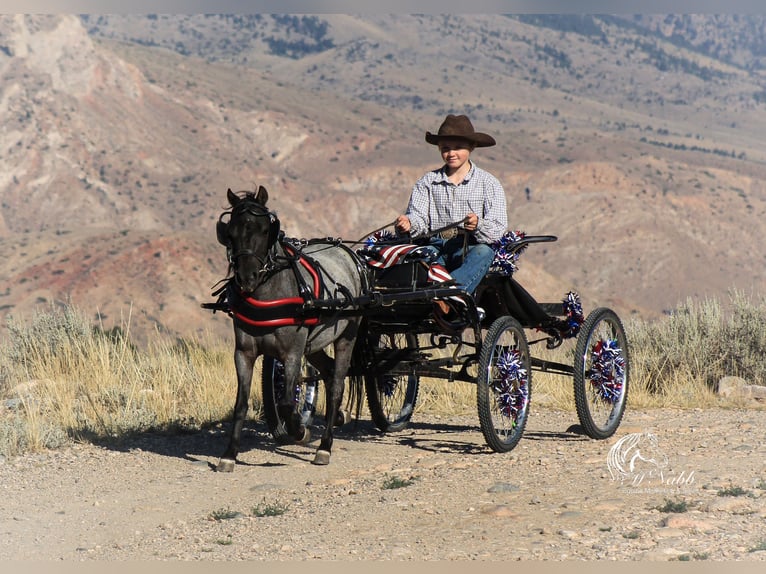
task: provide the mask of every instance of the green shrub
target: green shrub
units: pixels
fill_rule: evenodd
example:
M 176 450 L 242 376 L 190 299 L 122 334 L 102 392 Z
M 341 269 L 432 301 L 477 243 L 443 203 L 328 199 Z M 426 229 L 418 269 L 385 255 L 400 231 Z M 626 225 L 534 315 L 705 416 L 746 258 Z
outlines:
M 382 489 L 397 489 L 407 487 L 413 484 L 417 479 L 417 477 L 411 477 L 406 479 L 396 476 L 387 476 L 384 480 L 382 487 Z
M 659 394 L 677 391 L 679 381 L 686 387 L 701 385 L 712 391 L 723 376 L 741 376 L 753 381 L 766 380 L 766 331 L 763 327 L 766 320 L 766 299 L 752 300 L 740 292 L 731 291 L 728 308 L 724 308 L 719 301 L 712 299 L 696 302 L 689 300 L 679 306 L 666 317 L 650 322 L 634 320 L 626 325 L 629 337 L 633 381 L 651 393 Z
M 237 518 L 243 516 L 243 513 L 228 508 L 224 508 L 218 509 L 210 513 L 208 517 L 210 520 L 215 521 L 229 520 Z
M 264 517 L 279 516 L 285 513 L 289 509 L 289 505 L 281 503 L 263 503 L 253 507 L 252 512 L 253 516 L 258 517 Z
M 658 508 L 659 512 L 670 513 L 682 513 L 687 512 L 688 508 L 688 503 L 685 501 L 679 501 L 675 502 L 670 500 L 666 500 L 664 505 Z
M 732 486 L 717 490 L 717 495 L 722 497 L 726 496 L 730 496 L 735 497 L 749 495 L 749 491 L 746 490 L 739 486 Z

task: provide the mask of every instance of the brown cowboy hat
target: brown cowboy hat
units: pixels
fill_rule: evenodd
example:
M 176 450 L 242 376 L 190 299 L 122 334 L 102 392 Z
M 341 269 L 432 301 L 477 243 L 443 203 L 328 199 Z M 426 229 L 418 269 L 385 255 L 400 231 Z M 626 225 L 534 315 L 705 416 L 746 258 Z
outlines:
M 441 139 L 454 138 L 464 139 L 471 142 L 477 147 L 488 147 L 496 144 L 495 139 L 487 134 L 475 131 L 471 122 L 466 115 L 455 115 L 449 114 L 440 127 L 436 135 L 426 131 L 425 140 L 430 144 L 438 145 Z

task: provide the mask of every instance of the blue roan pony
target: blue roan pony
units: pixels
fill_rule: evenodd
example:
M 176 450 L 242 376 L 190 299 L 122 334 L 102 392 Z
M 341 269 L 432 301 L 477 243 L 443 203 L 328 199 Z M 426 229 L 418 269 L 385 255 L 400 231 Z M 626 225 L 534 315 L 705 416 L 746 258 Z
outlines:
M 353 300 L 367 289 L 366 275 L 355 255 L 339 241 L 324 240 L 298 245 L 283 239 L 278 217 L 266 207 L 268 193 L 262 185 L 256 193 L 226 191 L 231 210 L 222 214 L 217 227 L 218 240 L 227 247 L 232 278 L 226 286 L 226 305 L 234 322 L 235 344 L 234 356 L 238 385 L 230 442 L 216 467 L 217 471 L 232 472 L 235 466 L 244 422 L 248 409 L 254 363 L 261 354 L 274 357 L 284 364 L 285 389 L 294 389 L 300 374 L 303 355 L 320 373 L 326 385 L 326 428 L 312 463 L 329 464 L 333 439 L 333 422 L 338 419 L 344 387 L 362 315 L 344 311 L 353 305 Z M 306 442 L 310 435 L 296 411 L 292 392 L 284 392 L 277 407 L 280 418 L 286 422 L 287 431 L 296 442 Z M 323 350 L 333 344 L 334 360 Z

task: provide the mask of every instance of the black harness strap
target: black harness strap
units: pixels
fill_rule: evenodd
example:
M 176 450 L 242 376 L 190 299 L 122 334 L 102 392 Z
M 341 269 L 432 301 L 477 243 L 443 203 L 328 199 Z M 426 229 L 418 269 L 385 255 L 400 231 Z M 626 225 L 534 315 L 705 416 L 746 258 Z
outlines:
M 277 243 L 269 253 L 269 265 L 264 281 L 273 274 L 291 268 L 298 286 L 298 296 L 270 301 L 261 301 L 245 295 L 238 286 L 234 277 L 230 277 L 212 294 L 219 297 L 216 303 L 202 304 L 203 308 L 225 311 L 230 315 L 254 327 L 267 329 L 286 325 L 311 326 L 318 324 L 320 315 L 340 315 L 343 310 L 356 305 L 353 293 L 346 285 L 335 282 L 325 268 L 314 258 L 304 252 L 302 245 L 326 244 L 328 248 L 340 245 L 354 262 L 361 281 L 362 293 L 369 293 L 371 275 L 354 252 L 340 241 L 329 238 L 300 241 L 280 237 Z M 328 277 L 336 287 L 332 294 L 327 287 Z M 313 284 L 306 279 L 301 267 L 313 277 Z M 281 249 L 282 255 L 277 254 L 277 244 Z

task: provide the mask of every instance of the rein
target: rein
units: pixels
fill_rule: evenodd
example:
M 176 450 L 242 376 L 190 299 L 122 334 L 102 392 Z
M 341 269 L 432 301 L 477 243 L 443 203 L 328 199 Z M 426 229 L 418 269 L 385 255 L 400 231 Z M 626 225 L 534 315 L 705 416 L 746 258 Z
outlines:
M 394 221 L 393 221 L 382 226 L 368 233 L 362 238 L 361 238 L 355 242 L 352 242 L 357 244 L 365 242 L 366 238 L 374 234 L 387 228 L 395 225 L 396 221 L 395 219 Z
M 468 216 L 467 216 L 460 220 L 446 225 L 423 235 L 422 237 L 427 238 L 435 236 L 464 224 L 468 222 Z M 367 233 L 366 235 L 355 242 L 350 242 L 357 244 L 365 242 L 366 238 L 395 225 L 396 220 L 388 223 Z
M 432 237 L 443 233 L 464 224 L 468 222 L 468 215 L 462 219 L 458 221 L 448 224 L 440 228 L 433 230 L 428 233 L 423 235 L 423 237 Z
M 462 219 L 426 233 L 418 237 L 429 238 L 439 235 L 440 236 L 447 231 L 457 228 L 468 222 L 468 215 Z M 357 244 L 364 243 L 367 237 L 370 237 L 379 232 L 395 224 L 395 219 L 394 221 L 380 227 L 368 233 L 365 237 L 353 243 Z M 468 232 L 463 232 L 463 258 L 465 258 L 468 246 Z M 449 237 L 442 237 L 445 239 L 449 239 Z

